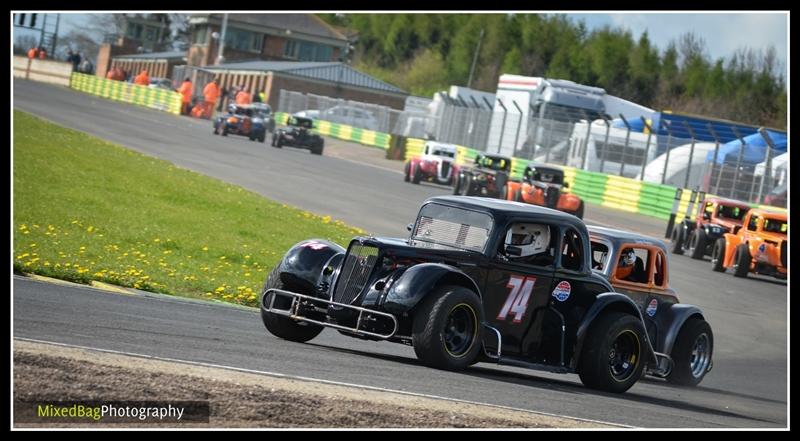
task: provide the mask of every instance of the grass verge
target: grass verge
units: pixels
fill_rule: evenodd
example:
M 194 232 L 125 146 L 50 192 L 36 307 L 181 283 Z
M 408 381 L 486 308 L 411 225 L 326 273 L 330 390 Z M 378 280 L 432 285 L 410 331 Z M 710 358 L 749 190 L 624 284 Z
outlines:
M 150 291 L 214 299 L 253 306 L 265 276 L 289 247 L 300 240 L 315 237 L 346 244 L 351 237 L 366 232 L 332 219 L 268 200 L 252 192 L 135 152 L 80 132 L 64 128 L 22 112 L 14 110 L 13 223 L 13 263 L 15 272 L 33 273 L 83 283 L 93 280 Z

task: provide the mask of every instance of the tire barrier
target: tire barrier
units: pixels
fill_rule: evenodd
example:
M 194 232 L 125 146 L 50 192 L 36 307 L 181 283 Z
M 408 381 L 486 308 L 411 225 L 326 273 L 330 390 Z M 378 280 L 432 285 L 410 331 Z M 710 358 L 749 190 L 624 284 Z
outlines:
M 113 100 L 142 106 L 175 114 L 180 114 L 181 104 L 181 95 L 177 92 L 159 88 L 153 88 L 120 81 L 105 79 L 92 75 L 77 73 L 71 74 L 69 86 L 72 89 Z
M 365 145 L 376 147 L 384 150 L 388 149 L 391 141 L 391 136 L 390 134 L 364 129 L 342 124 L 334 123 L 327 121 L 314 119 L 314 127 L 319 134 L 336 138 L 342 140 L 356 142 Z M 286 125 L 289 115 L 283 112 L 276 112 L 275 117 L 276 123 Z

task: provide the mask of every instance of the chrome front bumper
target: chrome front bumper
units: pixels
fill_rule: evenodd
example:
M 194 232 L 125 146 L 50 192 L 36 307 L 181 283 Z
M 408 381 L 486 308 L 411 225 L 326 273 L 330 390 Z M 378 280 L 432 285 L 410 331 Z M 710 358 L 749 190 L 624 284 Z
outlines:
M 399 327 L 396 317 L 391 314 L 351 305 L 336 302 L 306 295 L 278 289 L 270 289 L 265 292 L 263 298 L 266 298 L 268 294 L 272 294 L 268 305 L 262 301 L 261 307 L 262 311 L 287 317 L 294 320 L 328 327 L 356 334 L 382 339 L 388 339 L 396 335 Z M 303 315 L 306 310 L 312 310 L 316 312 L 326 314 L 328 309 L 318 307 L 319 303 L 357 312 L 358 314 L 355 326 L 346 326 L 326 321 L 316 320 Z M 379 320 L 389 320 L 392 328 L 391 332 L 387 334 L 372 332 L 361 328 L 371 322 L 375 322 Z M 275 301 L 278 296 L 291 298 L 292 302 L 288 308 L 284 309 L 275 307 Z

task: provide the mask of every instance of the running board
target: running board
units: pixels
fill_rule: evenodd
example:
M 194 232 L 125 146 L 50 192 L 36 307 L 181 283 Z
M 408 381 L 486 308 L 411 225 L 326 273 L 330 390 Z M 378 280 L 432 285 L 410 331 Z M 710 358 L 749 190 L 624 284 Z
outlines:
M 669 355 L 657 352 L 654 352 L 657 360 L 657 364 L 654 368 L 646 370 L 646 374 L 657 377 L 662 378 L 669 376 L 674 366 L 674 362 Z
M 306 295 L 278 289 L 270 289 L 265 292 L 264 296 L 272 294 L 269 305 L 262 304 L 263 311 L 287 317 L 291 319 L 332 328 L 357 334 L 382 339 L 389 339 L 397 333 L 399 325 L 396 318 L 392 314 L 380 312 L 356 306 L 340 303 Z M 355 327 L 341 325 L 312 319 L 303 315 L 301 309 L 312 309 L 318 312 L 324 312 L 315 304 L 322 303 L 359 312 Z M 369 321 L 376 321 L 380 319 L 392 320 L 392 332 L 387 334 L 376 333 L 361 329 L 362 325 Z M 274 304 L 278 296 L 288 297 L 292 299 L 291 305 L 286 309 L 277 308 Z

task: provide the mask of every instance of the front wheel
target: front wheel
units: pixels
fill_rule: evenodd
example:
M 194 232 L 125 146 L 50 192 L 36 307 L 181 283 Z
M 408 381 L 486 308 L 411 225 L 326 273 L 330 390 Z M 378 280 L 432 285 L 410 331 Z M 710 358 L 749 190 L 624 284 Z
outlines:
M 404 167 L 404 182 L 409 182 L 410 180 L 410 162 L 406 162 L 405 166 Z
M 421 180 L 422 174 L 421 166 L 418 162 L 413 168 L 413 170 L 412 183 L 417 184 L 419 184 Z
M 733 268 L 735 277 L 746 278 L 749 272 L 752 259 L 749 252 L 749 248 L 746 243 L 742 243 L 736 247 L 734 258 L 734 264 Z
M 690 250 L 690 257 L 693 259 L 700 260 L 704 258 L 706 248 L 707 236 L 703 228 L 697 228 L 691 238 L 689 252 Z
M 274 335 L 283 339 L 296 342 L 305 342 L 310 340 L 320 334 L 323 329 L 323 326 L 297 322 L 287 317 L 268 312 L 265 312 L 262 308 L 261 312 L 262 320 L 267 330 Z M 284 285 L 280 278 L 277 265 L 269 275 L 262 290 L 262 304 L 268 304 L 271 300 L 271 295 L 264 297 L 266 292 L 271 289 L 285 289 Z M 277 302 L 292 302 L 288 298 L 280 297 L 275 300 Z M 281 307 L 287 307 L 290 305 L 277 305 Z
M 695 386 L 699 384 L 707 373 L 712 361 L 713 343 L 713 334 L 710 326 L 704 319 L 694 318 L 689 320 L 682 326 L 675 343 L 671 356 L 675 365 L 667 378 L 670 383 L 685 386 Z
M 641 376 L 644 368 L 643 351 L 644 333 L 639 319 L 629 314 L 618 312 L 610 312 L 600 317 L 592 326 L 584 342 L 578 372 L 581 380 L 587 387 L 615 393 L 622 393 L 632 387 Z
M 680 255 L 684 252 L 683 248 L 684 234 L 684 230 L 682 225 L 678 225 L 673 227 L 671 238 L 672 245 L 671 249 L 672 253 L 676 255 Z
M 713 271 L 721 272 L 725 271 L 724 263 L 725 255 L 726 243 L 724 238 L 719 238 L 715 243 L 712 252 L 711 260 L 712 266 Z
M 444 286 L 428 295 L 417 307 L 413 319 L 412 341 L 416 355 L 424 364 L 435 368 L 455 371 L 464 369 L 475 362 L 482 347 L 483 323 L 483 311 L 478 296 L 467 288 L 456 286 Z

